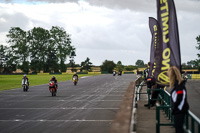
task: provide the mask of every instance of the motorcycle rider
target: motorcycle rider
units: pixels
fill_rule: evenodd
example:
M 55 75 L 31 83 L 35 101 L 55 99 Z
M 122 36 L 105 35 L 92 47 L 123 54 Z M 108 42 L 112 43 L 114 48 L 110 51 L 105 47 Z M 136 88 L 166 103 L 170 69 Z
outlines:
M 53 76 L 50 80 L 50 81 L 54 81 L 55 86 L 56 88 L 55 89 L 57 93 L 58 83 L 57 85 L 57 80 L 55 76 Z
M 74 74 L 72 78 L 72 81 L 74 77 L 77 77 L 77 82 L 78 80 L 78 76 L 76 72 L 74 72 Z
M 114 77 L 116 75 L 116 71 L 114 69 L 113 74 Z
M 185 73 L 183 74 L 183 78 L 186 82 L 188 78 L 188 76 L 187 71 L 185 71 Z
M 26 75 L 25 73 L 22 79 L 22 86 L 24 84 L 23 81 L 23 80 L 26 81 L 27 79 L 28 89 L 29 87 L 29 80 L 27 76 Z

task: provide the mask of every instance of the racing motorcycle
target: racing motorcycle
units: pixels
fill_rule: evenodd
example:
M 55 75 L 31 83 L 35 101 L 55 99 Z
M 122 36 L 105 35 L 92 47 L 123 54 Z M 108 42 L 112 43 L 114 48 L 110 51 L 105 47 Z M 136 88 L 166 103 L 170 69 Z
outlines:
M 49 91 L 51 92 L 52 96 L 56 96 L 56 91 L 57 93 L 56 89 L 57 89 L 56 85 L 54 81 L 50 81 L 49 84 Z
M 183 78 L 186 82 L 188 80 L 188 76 L 186 75 L 185 74 Z
M 75 77 L 74 75 L 73 80 L 74 85 L 76 85 L 78 83 L 78 79 L 76 75 Z
M 115 70 L 113 73 L 113 76 L 117 75 L 116 74 Z
M 28 80 L 25 78 L 23 78 L 22 81 L 22 88 L 24 92 L 27 92 L 29 88 L 28 84 Z

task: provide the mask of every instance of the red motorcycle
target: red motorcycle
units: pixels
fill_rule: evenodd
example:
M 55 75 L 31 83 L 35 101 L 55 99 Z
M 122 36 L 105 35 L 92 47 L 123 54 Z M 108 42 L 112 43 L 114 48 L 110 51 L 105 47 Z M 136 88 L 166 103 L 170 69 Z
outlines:
M 54 81 L 50 81 L 49 84 L 49 91 L 51 92 L 52 96 L 56 96 L 57 88 L 57 87 Z

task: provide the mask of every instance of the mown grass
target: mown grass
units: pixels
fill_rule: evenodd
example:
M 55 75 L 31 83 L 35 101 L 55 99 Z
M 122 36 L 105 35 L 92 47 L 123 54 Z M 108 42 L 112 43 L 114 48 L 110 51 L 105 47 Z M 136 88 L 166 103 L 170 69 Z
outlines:
M 21 82 L 23 75 L 0 75 L 0 91 L 5 90 L 17 88 L 21 88 Z M 30 86 L 40 85 L 43 84 L 47 84 L 53 75 L 27 75 L 28 79 L 29 77 Z M 72 74 L 68 74 L 70 75 L 55 75 L 58 81 L 59 82 L 63 81 L 72 80 Z M 87 76 L 94 76 L 98 74 L 79 74 L 78 76 L 80 77 Z

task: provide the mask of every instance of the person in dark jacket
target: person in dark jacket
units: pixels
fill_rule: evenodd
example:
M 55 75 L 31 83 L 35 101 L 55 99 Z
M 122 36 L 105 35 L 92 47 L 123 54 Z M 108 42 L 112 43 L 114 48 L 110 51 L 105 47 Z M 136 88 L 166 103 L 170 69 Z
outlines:
M 148 79 L 149 75 L 150 63 L 151 62 L 148 62 L 147 67 L 144 71 L 144 77 L 145 81 Z
M 170 84 L 170 88 L 172 88 L 171 95 L 171 102 L 172 114 L 174 117 L 174 121 L 176 133 L 184 133 L 183 127 L 184 119 L 185 116 L 189 109 L 189 105 L 187 101 L 187 91 L 185 85 L 186 81 L 184 80 L 183 79 L 179 70 L 176 66 L 173 66 L 169 68 L 168 73 Z
M 186 82 L 188 78 L 188 75 L 186 71 L 185 71 L 183 75 L 183 78 Z
M 72 77 L 72 81 L 74 77 L 77 77 L 77 81 L 78 80 L 78 76 L 76 72 L 75 71 L 73 76 Z
M 25 73 L 22 79 L 22 87 L 24 83 L 25 85 L 25 81 L 27 81 L 27 83 L 28 87 L 27 85 L 28 89 L 29 89 L 29 80 L 27 76 L 26 75 Z
M 156 84 L 155 77 L 153 76 L 149 77 L 148 77 L 146 82 L 147 86 L 147 91 L 151 91 L 150 92 L 152 91 L 151 95 L 151 99 L 157 99 L 159 92 L 160 91 L 156 91 L 152 89 L 158 89 L 157 86 L 159 85 Z M 150 107 L 148 106 L 152 107 L 155 106 L 156 100 L 150 100 L 150 105 L 148 104 L 144 104 L 145 107 Z

